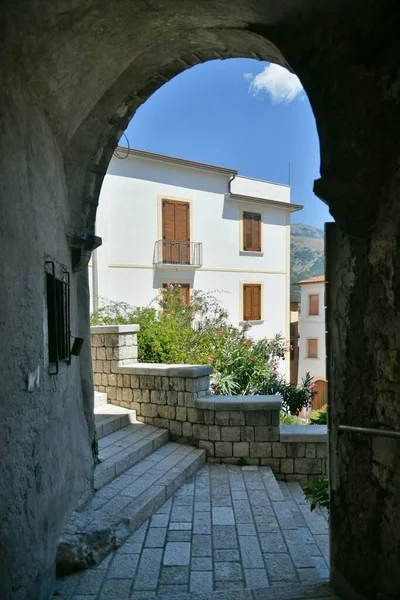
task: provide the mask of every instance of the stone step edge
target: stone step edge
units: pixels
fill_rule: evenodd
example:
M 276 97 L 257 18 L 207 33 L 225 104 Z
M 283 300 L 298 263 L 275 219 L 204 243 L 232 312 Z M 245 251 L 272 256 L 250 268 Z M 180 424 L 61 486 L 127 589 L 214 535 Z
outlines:
M 296 583 L 283 583 L 282 585 L 265 588 L 252 588 L 233 590 L 228 590 L 201 592 L 192 592 L 180 594 L 163 594 L 155 596 L 156 600 L 226 600 L 229 595 L 236 600 L 337 600 L 341 600 L 334 593 L 330 587 L 328 582 L 306 584 Z M 135 594 L 135 600 L 145 600 L 146 595 L 140 596 L 140 591 Z
M 169 436 L 168 430 L 164 429 L 159 429 L 145 438 L 134 443 L 126 448 L 121 450 L 115 458 L 115 460 L 107 459 L 107 461 L 101 462 L 96 466 L 94 476 L 94 488 L 97 492 L 106 485 L 152 453 L 160 448 L 168 442 Z
M 125 427 L 130 424 L 137 422 L 136 415 L 136 411 L 132 410 L 132 411 L 122 414 L 118 414 L 112 415 L 111 413 L 108 418 L 103 420 L 102 422 L 95 425 L 96 434 L 97 440 L 99 440 Z
M 96 519 L 86 522 L 81 520 L 82 513 L 74 512 L 71 519 L 76 523 L 75 529 L 73 524 L 67 525 L 67 531 L 60 538 L 56 560 L 56 568 L 58 577 L 70 574 L 100 563 L 113 550 L 117 549 L 142 523 L 153 515 L 187 480 L 192 478 L 196 471 L 205 464 L 206 457 L 204 451 L 193 447 L 193 451 L 184 457 L 178 466 L 171 469 L 153 486 L 143 492 L 136 500 L 134 512 L 129 515 L 122 511 L 114 517 L 107 518 L 103 513 L 97 521 Z
M 95 391 L 94 394 L 94 407 L 98 407 L 107 404 L 107 393 L 105 392 L 99 392 Z

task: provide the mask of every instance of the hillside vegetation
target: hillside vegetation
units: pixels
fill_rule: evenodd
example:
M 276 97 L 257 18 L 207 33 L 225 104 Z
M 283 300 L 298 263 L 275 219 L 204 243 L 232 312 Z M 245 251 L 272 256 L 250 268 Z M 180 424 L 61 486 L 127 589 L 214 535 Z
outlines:
M 324 274 L 324 234 L 323 230 L 304 224 L 293 224 L 291 228 L 291 300 L 300 301 L 300 287 L 292 285 L 297 281 Z

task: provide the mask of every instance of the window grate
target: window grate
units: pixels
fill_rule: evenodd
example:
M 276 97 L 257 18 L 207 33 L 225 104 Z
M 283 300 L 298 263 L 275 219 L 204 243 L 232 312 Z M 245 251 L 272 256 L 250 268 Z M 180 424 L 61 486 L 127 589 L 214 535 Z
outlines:
M 60 278 L 56 277 L 55 270 L 55 266 L 53 261 L 46 261 L 46 265 L 50 265 L 50 272 L 46 272 L 47 311 L 48 325 L 48 354 L 49 366 L 55 369 L 51 374 L 58 374 L 60 360 L 70 362 L 70 279 L 68 271 L 63 271 Z

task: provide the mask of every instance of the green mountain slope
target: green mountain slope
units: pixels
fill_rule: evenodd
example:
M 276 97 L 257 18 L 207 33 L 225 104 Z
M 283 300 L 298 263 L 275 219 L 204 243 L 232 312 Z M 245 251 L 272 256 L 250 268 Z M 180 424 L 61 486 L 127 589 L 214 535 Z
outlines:
M 291 227 L 291 300 L 300 301 L 300 288 L 292 285 L 297 281 L 324 274 L 324 234 L 323 230 L 304 224 L 293 224 Z

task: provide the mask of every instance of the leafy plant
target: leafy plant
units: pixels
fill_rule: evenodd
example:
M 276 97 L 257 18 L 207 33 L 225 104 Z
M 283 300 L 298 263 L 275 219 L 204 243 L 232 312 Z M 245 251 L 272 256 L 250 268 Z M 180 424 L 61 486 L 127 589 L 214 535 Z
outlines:
M 317 507 L 329 509 L 330 505 L 329 498 L 329 487 L 328 478 L 324 477 L 320 477 L 314 481 L 308 481 L 304 487 L 304 494 L 307 499 L 311 502 L 310 509 L 312 511 Z
M 285 412 L 281 411 L 280 416 L 280 424 L 283 425 L 305 425 L 305 422 L 295 415 L 285 413 Z
M 324 405 L 321 409 L 317 410 L 313 410 L 311 413 L 310 420 L 310 424 L 315 425 L 327 424 L 327 405 Z
M 283 399 L 283 412 L 287 415 L 297 415 L 302 408 L 309 406 L 315 392 L 309 374 L 305 377 L 299 387 L 287 383 L 278 372 L 279 361 L 284 360 L 289 348 L 287 342 L 278 334 L 271 340 L 264 339 L 255 340 L 249 336 L 250 323 L 241 328 L 233 327 L 228 321 L 228 315 L 219 302 L 212 294 L 199 291 L 193 291 L 189 304 L 182 300 L 179 287 L 171 285 L 161 291 L 159 296 L 147 307 L 132 307 L 125 303 L 113 302 L 108 301 L 92 315 L 91 321 L 92 325 L 107 324 L 124 324 L 135 323 L 140 326 L 138 337 L 138 357 L 140 362 L 199 364 L 212 364 L 214 368 L 211 380 L 213 393 L 224 395 L 271 395 L 280 394 Z

